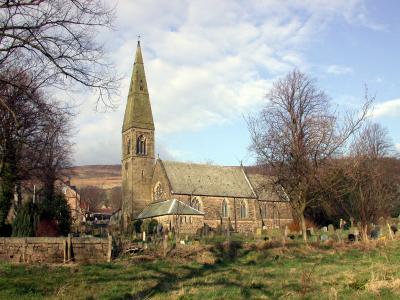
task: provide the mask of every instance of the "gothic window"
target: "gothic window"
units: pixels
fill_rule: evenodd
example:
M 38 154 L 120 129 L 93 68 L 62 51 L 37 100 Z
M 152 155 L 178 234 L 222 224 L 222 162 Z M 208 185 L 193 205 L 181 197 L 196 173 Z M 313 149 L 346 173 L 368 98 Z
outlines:
M 223 218 L 227 218 L 229 216 L 228 205 L 227 201 L 225 198 L 222 202 L 221 210 L 221 214 Z
M 141 135 L 137 138 L 136 149 L 137 154 L 141 155 L 145 155 L 147 154 L 146 143 L 146 138 L 142 135 Z
M 261 215 L 263 219 L 266 219 L 267 217 L 267 205 L 266 203 L 262 203 L 261 206 Z
M 126 146 L 126 150 L 127 154 L 130 154 L 131 144 L 130 138 L 129 140 L 128 138 Z
M 240 207 L 239 205 L 240 211 L 240 219 L 244 219 L 248 218 L 248 209 L 247 202 L 243 200 L 243 201 L 240 202 Z
M 157 182 L 154 188 L 153 195 L 154 201 L 158 201 L 162 199 L 162 196 L 163 192 L 162 185 L 160 182 Z
M 199 211 L 203 211 L 203 207 L 202 205 L 201 198 L 197 196 L 196 196 L 192 198 L 190 204 L 191 207 Z
M 144 81 L 140 80 L 140 91 L 143 91 L 143 82 Z

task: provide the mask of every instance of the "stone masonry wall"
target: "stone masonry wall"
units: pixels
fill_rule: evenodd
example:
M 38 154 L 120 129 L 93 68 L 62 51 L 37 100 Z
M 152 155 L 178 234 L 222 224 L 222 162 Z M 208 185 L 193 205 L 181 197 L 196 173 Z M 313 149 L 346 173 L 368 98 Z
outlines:
M 0 238 L 0 261 L 23 263 L 60 263 L 72 261 L 80 263 L 95 263 L 106 262 L 111 259 L 111 239 L 103 238 L 71 238 L 59 237 L 55 238 L 39 237 L 30 237 L 26 238 Z

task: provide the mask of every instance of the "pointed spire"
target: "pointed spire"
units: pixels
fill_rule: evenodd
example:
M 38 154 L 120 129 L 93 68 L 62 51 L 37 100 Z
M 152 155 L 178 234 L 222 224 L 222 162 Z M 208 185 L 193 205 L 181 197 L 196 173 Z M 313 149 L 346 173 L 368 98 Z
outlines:
M 142 54 L 141 51 L 140 41 L 138 41 L 135 58 L 127 102 L 126 107 L 123 126 L 122 130 L 123 132 L 133 127 L 138 128 L 154 130 L 154 125 L 150 101 L 144 67 Z

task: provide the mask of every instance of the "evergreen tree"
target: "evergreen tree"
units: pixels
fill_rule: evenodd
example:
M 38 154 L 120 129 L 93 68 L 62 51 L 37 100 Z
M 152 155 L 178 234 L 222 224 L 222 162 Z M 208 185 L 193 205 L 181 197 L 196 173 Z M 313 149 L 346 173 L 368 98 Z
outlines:
M 32 202 L 29 202 L 24 205 L 18 210 L 12 226 L 12 237 L 30 237 L 35 236 L 36 229 L 39 219 L 39 210 L 37 205 Z

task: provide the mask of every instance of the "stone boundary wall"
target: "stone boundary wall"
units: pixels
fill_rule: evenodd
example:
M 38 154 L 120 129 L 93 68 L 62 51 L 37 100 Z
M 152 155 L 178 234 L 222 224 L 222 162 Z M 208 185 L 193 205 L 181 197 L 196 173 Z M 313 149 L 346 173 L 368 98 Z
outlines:
M 0 238 L 0 261 L 20 263 L 66 263 L 70 262 L 87 263 L 98 263 L 111 261 L 112 247 L 112 238 L 110 235 L 109 238 L 79 237 L 38 237 L 16 238 Z

